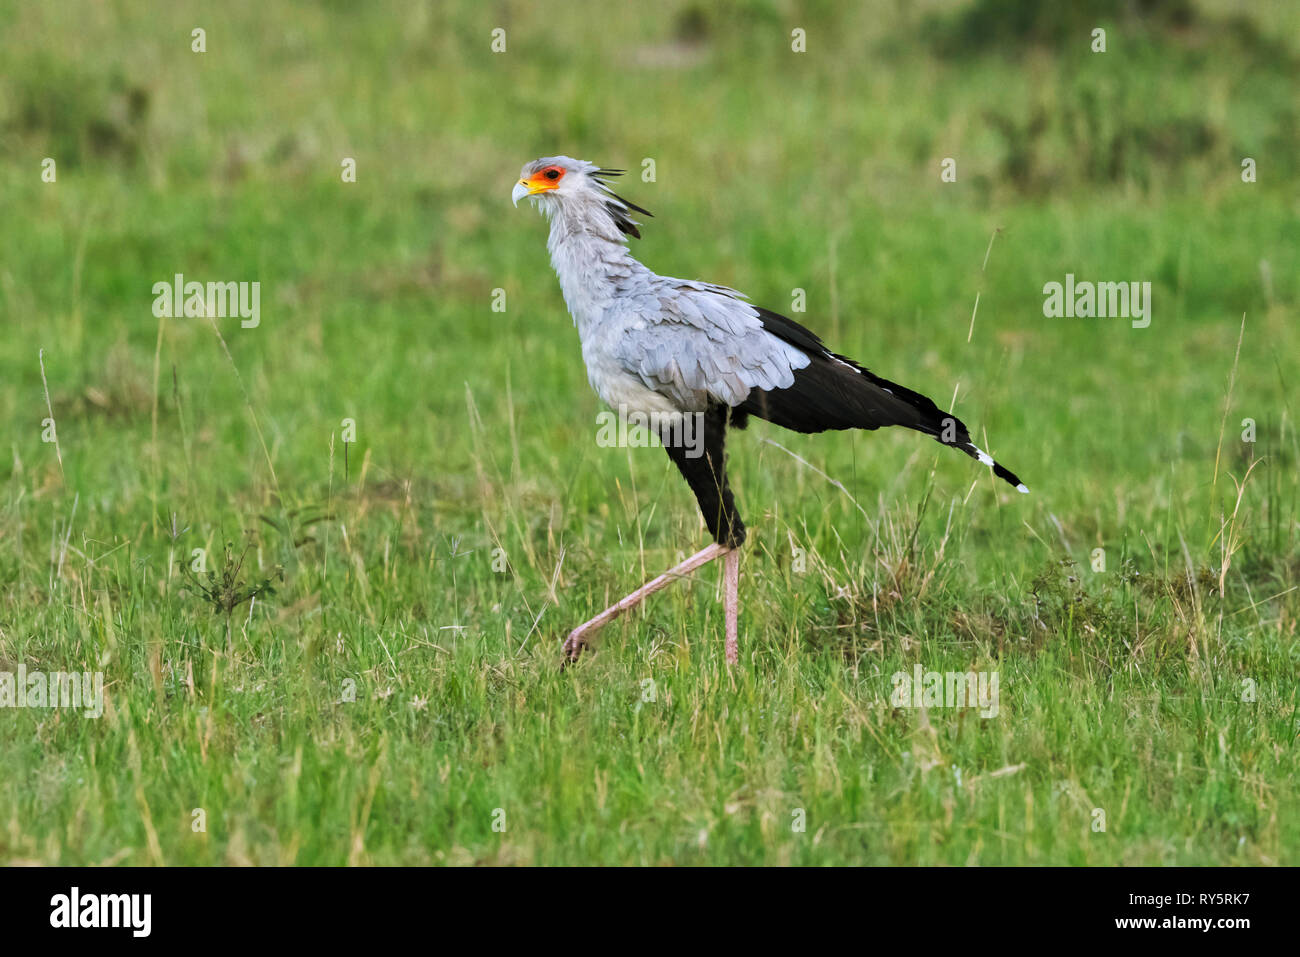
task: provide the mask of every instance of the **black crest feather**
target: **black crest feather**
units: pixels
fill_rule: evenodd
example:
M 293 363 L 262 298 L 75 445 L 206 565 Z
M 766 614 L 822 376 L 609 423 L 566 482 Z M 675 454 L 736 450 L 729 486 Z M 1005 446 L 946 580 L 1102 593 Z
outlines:
M 612 200 L 605 204 L 619 230 L 625 234 L 640 239 L 641 235 L 638 229 L 638 223 L 629 216 L 630 210 L 648 217 L 653 217 L 652 213 L 618 195 L 600 178 L 606 176 L 622 176 L 627 171 L 618 169 L 598 169 L 592 175 Z

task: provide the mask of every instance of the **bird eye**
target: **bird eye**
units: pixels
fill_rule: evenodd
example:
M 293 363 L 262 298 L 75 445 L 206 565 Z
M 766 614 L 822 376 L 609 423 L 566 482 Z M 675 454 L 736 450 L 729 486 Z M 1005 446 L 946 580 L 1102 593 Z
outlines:
M 544 174 L 548 179 L 553 181 L 558 179 L 560 174 L 558 169 L 554 168 L 547 169 Z

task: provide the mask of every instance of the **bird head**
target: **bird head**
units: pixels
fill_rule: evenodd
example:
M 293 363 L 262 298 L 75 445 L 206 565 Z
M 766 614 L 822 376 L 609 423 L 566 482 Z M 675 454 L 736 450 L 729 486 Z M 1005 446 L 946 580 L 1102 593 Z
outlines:
M 515 206 L 523 198 L 531 199 L 549 215 L 561 210 L 581 216 L 598 216 L 602 209 L 621 233 L 640 238 L 638 223 L 630 218 L 630 210 L 650 217 L 650 212 L 616 195 L 605 180 L 624 174 L 624 170 L 604 169 L 589 162 L 562 156 L 540 158 L 524 165 L 518 181 L 511 192 Z

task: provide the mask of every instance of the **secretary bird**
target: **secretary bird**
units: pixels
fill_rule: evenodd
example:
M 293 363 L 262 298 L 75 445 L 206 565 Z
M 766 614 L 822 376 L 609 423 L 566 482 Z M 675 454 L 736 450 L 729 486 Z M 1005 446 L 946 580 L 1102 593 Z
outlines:
M 511 195 L 514 204 L 528 197 L 550 218 L 548 249 L 566 304 L 577 326 L 589 381 L 596 394 L 624 417 L 634 414 L 659 424 L 660 441 L 694 493 L 713 543 L 570 632 L 563 647 L 569 662 L 577 660 L 592 633 L 676 579 L 724 556 L 725 657 L 730 664 L 738 662 L 738 551 L 747 534 L 736 508 L 725 470 L 724 445 L 727 424 L 743 429 L 751 415 L 800 433 L 900 425 L 926 434 L 973 457 L 1024 494 L 1029 491 L 1019 478 L 973 444 L 966 425 L 925 396 L 877 376 L 850 359 L 827 350 L 815 334 L 785 316 L 749 304 L 743 294 L 724 286 L 657 275 L 631 256 L 626 237 L 641 238 L 633 213 L 652 214 L 615 194 L 606 180 L 624 173 L 560 155 L 526 163 Z M 703 427 L 701 449 L 680 440 L 690 431 L 678 427 L 687 415 Z

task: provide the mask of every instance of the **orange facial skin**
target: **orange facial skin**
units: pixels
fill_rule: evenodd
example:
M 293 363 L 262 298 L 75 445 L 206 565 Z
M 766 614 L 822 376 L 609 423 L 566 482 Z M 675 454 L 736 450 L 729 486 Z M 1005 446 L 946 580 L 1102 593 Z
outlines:
M 529 195 L 534 195 L 557 188 L 566 172 L 563 168 L 556 166 L 550 166 L 542 169 L 526 180 L 520 180 L 520 184 L 528 188 Z

